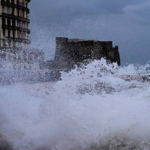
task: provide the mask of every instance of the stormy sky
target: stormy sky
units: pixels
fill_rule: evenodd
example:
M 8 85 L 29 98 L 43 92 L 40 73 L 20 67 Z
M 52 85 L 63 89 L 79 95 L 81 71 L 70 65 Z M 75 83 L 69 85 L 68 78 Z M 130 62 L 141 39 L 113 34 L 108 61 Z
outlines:
M 44 49 L 46 57 L 46 59 L 53 59 L 55 51 L 55 37 L 81 38 L 82 39 L 93 39 L 103 41 L 113 41 L 114 45 L 118 45 L 121 57 L 121 62 L 123 65 L 127 63 L 140 64 L 144 64 L 150 61 L 150 0 L 31 0 L 29 7 L 30 7 L 30 17 L 31 21 L 30 25 L 31 31 L 32 47 Z

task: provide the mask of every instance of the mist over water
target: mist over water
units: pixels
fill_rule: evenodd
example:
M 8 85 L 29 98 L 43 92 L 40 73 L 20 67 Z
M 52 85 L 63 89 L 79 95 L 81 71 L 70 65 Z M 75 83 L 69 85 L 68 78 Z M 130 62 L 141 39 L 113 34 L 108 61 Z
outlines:
M 139 73 L 143 73 L 145 69 L 148 65 L 139 67 L 139 69 L 133 65 L 129 65 L 125 67 L 119 67 L 115 64 L 108 65 L 104 59 L 100 61 L 94 61 L 86 66 L 77 67 L 68 73 L 62 72 L 61 80 L 56 82 L 36 83 L 27 84 L 19 83 L 11 85 L 0 86 L 0 149 L 9 148 L 7 149 L 22 150 L 102 150 L 128 150 L 133 149 L 137 150 L 150 149 L 150 83 L 146 81 L 138 80 L 125 81 L 120 77 L 124 75 L 139 75 Z

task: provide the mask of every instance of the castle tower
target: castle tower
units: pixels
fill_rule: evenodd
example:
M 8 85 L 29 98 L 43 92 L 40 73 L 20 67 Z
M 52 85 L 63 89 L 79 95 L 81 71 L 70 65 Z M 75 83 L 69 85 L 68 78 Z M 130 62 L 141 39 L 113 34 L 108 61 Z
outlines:
M 27 48 L 30 43 L 30 41 L 28 35 L 30 34 L 30 30 L 28 28 L 30 21 L 28 17 L 28 15 L 30 12 L 30 10 L 28 8 L 28 3 L 31 1 L 29 0 L 0 0 L 0 47 L 1 49 L 6 48 L 21 48 L 22 46 L 25 48 Z

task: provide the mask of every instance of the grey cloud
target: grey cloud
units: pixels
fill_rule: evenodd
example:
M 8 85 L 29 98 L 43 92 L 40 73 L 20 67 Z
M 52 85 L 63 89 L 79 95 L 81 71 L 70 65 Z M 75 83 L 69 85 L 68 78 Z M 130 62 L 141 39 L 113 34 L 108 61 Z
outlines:
M 139 4 L 139 5 L 144 2 L 144 1 L 146 2 L 147 0 L 138 0 L 129 0 L 131 1 L 125 0 L 83 0 L 75 0 L 77 1 L 71 0 L 38 0 L 34 1 L 32 0 L 30 6 L 32 9 L 32 11 L 33 15 L 37 15 L 40 17 L 42 16 L 49 19 L 54 19 L 60 17 L 68 17 L 72 18 L 73 17 L 77 17 L 81 15 L 93 15 L 108 14 L 112 14 L 123 13 L 125 7 L 136 4 L 136 5 Z
M 150 14 L 149 16 L 150 12 L 150 1 L 146 1 L 148 2 L 143 2 L 142 4 L 130 5 L 124 8 L 124 11 L 127 13 L 133 13 L 137 15 L 138 17 L 139 15 L 140 21 L 142 18 L 142 22 L 146 25 L 149 25 L 150 23 Z
M 150 8 L 150 1 L 146 1 L 148 2 L 145 2 L 141 4 L 130 5 L 125 8 L 124 10 L 127 11 L 142 11 Z
M 146 63 L 149 59 L 150 53 L 149 49 L 150 45 L 148 39 L 150 39 L 150 33 L 148 32 L 150 29 L 150 21 L 149 10 L 150 10 L 148 6 L 149 2 L 148 0 L 106 0 L 61 0 L 32 0 L 30 4 L 31 14 L 30 13 L 31 21 L 30 26 L 31 30 L 32 45 L 38 47 L 43 48 L 45 51 L 48 59 L 53 58 L 55 49 L 55 36 L 63 36 L 71 38 L 83 38 L 87 39 L 108 40 L 112 40 L 115 45 L 119 45 L 121 56 L 122 64 L 125 64 L 125 62 L 134 63 Z
M 94 16 L 98 16 L 101 17 L 102 15 L 106 15 L 106 16 L 114 14 L 118 15 L 122 15 L 126 13 L 131 13 L 131 11 L 144 18 L 148 19 L 144 21 L 147 25 L 149 24 L 148 20 L 149 20 L 149 16 L 148 13 L 149 9 L 145 10 L 147 9 L 142 10 L 143 5 L 150 2 L 147 0 L 129 0 L 131 1 L 125 0 L 75 0 L 77 1 L 71 0 L 38 0 L 34 1 L 32 0 L 30 4 L 31 12 L 30 17 L 32 21 L 37 22 L 43 26 L 49 26 L 53 27 L 58 26 L 69 26 L 71 22 L 75 19 L 87 16 L 90 18 Z M 140 10 L 135 10 L 135 8 Z

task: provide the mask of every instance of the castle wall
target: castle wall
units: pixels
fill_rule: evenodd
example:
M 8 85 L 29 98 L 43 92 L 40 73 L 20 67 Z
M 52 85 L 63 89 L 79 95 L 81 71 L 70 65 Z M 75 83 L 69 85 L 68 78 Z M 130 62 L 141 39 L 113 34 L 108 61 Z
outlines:
M 64 60 L 65 56 L 65 52 L 68 50 L 65 48 L 68 40 L 66 39 L 68 38 L 56 38 L 56 49 L 55 56 L 55 60 L 62 60 L 60 61 Z
M 56 51 L 55 60 L 60 61 L 68 61 L 81 62 L 87 59 L 101 59 L 102 57 L 108 59 L 106 60 L 110 60 L 112 62 L 117 62 L 119 66 L 120 64 L 120 57 L 118 49 L 118 46 L 114 47 L 113 46 L 112 41 L 102 41 L 86 40 L 76 39 L 60 38 L 56 38 Z
M 86 42 L 84 41 L 81 41 L 77 42 L 70 42 L 68 43 L 68 47 L 69 53 L 71 57 L 71 61 L 72 60 L 76 62 L 80 62 L 86 59 L 90 59 L 91 58 L 91 54 L 93 47 L 93 41 Z

